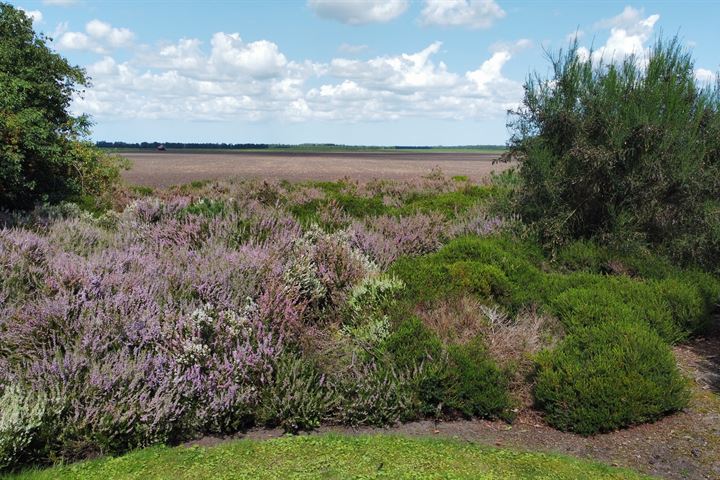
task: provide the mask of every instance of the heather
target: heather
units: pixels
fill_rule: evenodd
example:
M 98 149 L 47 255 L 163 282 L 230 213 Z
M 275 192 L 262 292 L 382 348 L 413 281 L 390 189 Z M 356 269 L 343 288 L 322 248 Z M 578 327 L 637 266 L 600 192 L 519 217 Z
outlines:
M 155 443 L 174 442 L 205 433 L 230 433 L 255 424 L 279 425 L 290 431 L 315 427 L 324 422 L 383 425 L 419 416 L 421 409 L 417 386 L 426 371 L 422 360 L 397 368 L 382 346 L 392 332 L 391 310 L 403 283 L 382 271 L 398 257 L 431 252 L 454 234 L 449 218 L 413 209 L 406 215 L 388 213 L 360 216 L 352 206 L 344 208 L 317 186 L 243 181 L 188 186 L 151 195 L 129 192 L 117 209 L 91 215 L 72 204 L 40 207 L 28 214 L 6 213 L 0 236 L 0 396 L 3 407 L 0 458 L 3 468 L 34 461 L 58 461 L 121 451 Z M 359 203 L 383 197 L 386 203 L 404 204 L 410 199 L 445 195 L 465 188 L 436 172 L 418 181 L 400 184 L 338 182 L 330 187 Z M 463 222 L 485 223 L 488 234 L 503 223 L 476 209 Z M 308 222 L 292 210 L 315 201 L 323 208 L 316 221 Z M 495 415 L 507 406 L 501 403 L 479 414 Z
M 384 426 L 417 419 L 486 418 L 511 422 L 519 408 L 538 407 L 553 426 L 586 434 L 656 419 L 685 406 L 686 390 L 668 347 L 703 329 L 720 295 L 720 282 L 710 274 L 682 268 L 646 251 L 617 251 L 586 241 L 569 245 L 552 256 L 506 208 L 515 180 L 510 172 L 478 184 L 434 171 L 411 181 L 297 183 L 245 180 L 198 183 L 164 190 L 129 189 L 116 197 L 114 209 L 90 213 L 71 203 L 39 207 L 28 213 L 3 212 L 0 245 L 0 468 L 12 470 L 24 465 L 58 463 L 158 444 L 174 444 L 200 436 L 233 434 L 255 426 L 279 427 L 290 433 L 328 424 Z M 635 377 L 642 377 L 644 397 L 617 395 Z M 597 354 L 586 355 L 583 342 L 597 342 Z M 637 367 L 633 373 L 615 368 L 629 362 Z M 611 347 L 632 336 L 619 353 Z M 590 398 L 592 402 L 569 402 L 567 398 Z M 590 385 L 582 372 L 596 372 Z M 626 329 L 608 332 L 605 323 Z

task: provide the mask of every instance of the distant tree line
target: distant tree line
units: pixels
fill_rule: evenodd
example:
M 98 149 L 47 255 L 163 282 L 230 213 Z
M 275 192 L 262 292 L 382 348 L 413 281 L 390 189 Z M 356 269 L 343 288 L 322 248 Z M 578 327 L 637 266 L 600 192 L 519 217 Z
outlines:
M 133 143 L 116 141 L 112 142 L 106 141 L 97 141 L 96 146 L 102 148 L 131 149 L 155 149 L 162 144 L 169 149 L 266 149 L 272 146 L 268 144 L 244 143 L 240 144 L 226 143 L 191 143 L 169 142 L 143 142 Z
M 402 145 L 394 146 L 355 146 L 330 143 L 312 144 L 299 144 L 301 145 L 287 144 L 245 143 L 194 143 L 172 142 L 147 142 L 97 141 L 96 146 L 101 148 L 120 149 L 155 149 L 162 145 L 168 149 L 216 149 L 220 150 L 225 149 L 239 150 L 276 149 L 296 149 L 300 148 L 309 149 L 317 148 L 324 149 L 334 149 L 371 150 L 375 149 L 420 150 L 426 150 L 438 148 L 469 149 L 492 149 L 503 150 L 506 146 L 498 145 L 475 145 L 446 147 L 438 146 L 406 146 Z

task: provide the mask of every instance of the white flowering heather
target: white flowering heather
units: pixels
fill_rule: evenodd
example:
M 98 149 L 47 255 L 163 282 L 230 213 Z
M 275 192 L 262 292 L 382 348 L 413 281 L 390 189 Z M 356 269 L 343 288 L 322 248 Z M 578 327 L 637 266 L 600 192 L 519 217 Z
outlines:
M 0 399 L 0 471 L 7 467 L 13 466 L 24 455 L 28 454 L 27 449 L 34 438 L 42 423 L 42 419 L 45 413 L 46 403 L 43 393 L 35 393 L 31 395 L 23 391 L 16 385 L 7 385 Z

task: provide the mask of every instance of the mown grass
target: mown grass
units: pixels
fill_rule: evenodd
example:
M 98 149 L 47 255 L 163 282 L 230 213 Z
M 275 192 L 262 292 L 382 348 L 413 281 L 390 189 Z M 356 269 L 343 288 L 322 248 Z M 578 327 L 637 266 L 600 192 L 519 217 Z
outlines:
M 8 478 L 33 480 L 50 479 L 228 479 L 411 479 L 439 478 L 448 479 L 529 479 L 533 478 L 556 479 L 631 479 L 650 478 L 631 471 L 554 454 L 520 452 L 492 448 L 451 440 L 423 439 L 410 439 L 397 436 L 328 436 L 299 436 L 263 441 L 239 440 L 208 448 L 196 447 L 156 447 L 140 450 L 121 457 L 96 460 L 38 471 L 28 471 Z

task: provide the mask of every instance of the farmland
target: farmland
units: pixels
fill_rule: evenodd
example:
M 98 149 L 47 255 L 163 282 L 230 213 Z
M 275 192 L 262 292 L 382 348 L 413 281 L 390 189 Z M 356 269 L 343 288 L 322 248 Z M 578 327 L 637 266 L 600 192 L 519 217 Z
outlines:
M 494 164 L 493 161 L 499 158 L 499 153 L 426 151 L 315 152 L 299 151 L 264 151 L 200 152 L 180 150 L 171 150 L 164 152 L 143 152 L 131 151 L 118 153 L 132 161 L 132 168 L 123 174 L 128 183 L 152 187 L 164 187 L 179 184 L 232 177 L 246 177 L 281 180 L 335 180 L 345 177 L 361 180 L 376 178 L 395 179 L 408 179 L 430 171 L 433 167 L 438 166 L 448 175 L 462 175 L 474 180 L 479 180 L 493 171 L 500 171 L 507 168 L 507 164 Z

